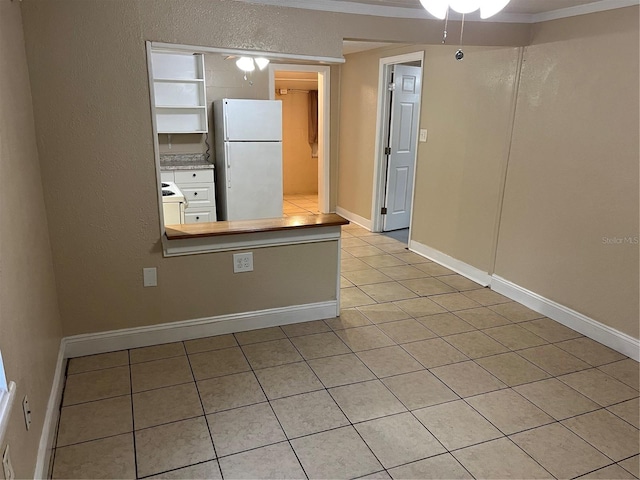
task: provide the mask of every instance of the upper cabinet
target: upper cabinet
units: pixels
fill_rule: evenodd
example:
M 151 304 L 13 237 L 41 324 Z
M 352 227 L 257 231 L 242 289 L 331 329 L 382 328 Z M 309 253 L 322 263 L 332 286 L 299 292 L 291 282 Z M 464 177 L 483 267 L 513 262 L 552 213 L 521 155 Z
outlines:
M 208 129 L 207 121 L 206 92 L 204 69 L 204 59 L 202 54 L 193 54 L 156 51 L 152 51 L 152 67 L 154 98 L 154 105 L 156 120 L 157 132 L 161 134 L 188 133 L 207 133 Z

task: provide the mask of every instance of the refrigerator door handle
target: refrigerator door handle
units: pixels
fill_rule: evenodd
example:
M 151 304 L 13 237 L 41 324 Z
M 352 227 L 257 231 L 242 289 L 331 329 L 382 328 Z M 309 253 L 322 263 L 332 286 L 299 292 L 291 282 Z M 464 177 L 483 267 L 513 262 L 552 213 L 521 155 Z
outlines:
M 226 170 L 227 188 L 231 188 L 231 180 L 230 171 L 231 167 L 230 163 L 230 159 L 229 144 L 225 142 L 225 156 Z

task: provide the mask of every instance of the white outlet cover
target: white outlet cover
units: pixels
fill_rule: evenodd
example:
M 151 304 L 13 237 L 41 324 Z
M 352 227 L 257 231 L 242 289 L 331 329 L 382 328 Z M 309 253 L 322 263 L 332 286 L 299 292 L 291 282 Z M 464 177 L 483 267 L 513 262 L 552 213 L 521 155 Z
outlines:
M 5 480 L 15 480 L 15 473 L 12 466 L 10 458 L 9 445 L 7 445 L 5 449 L 2 457 L 2 461 L 3 469 Z
M 423 143 L 427 142 L 428 136 L 428 130 L 426 129 L 420 129 L 419 141 L 422 143 Z
M 250 252 L 243 253 L 233 254 L 234 273 L 238 273 L 247 272 L 253 271 L 253 254 L 254 253 Z
M 143 268 L 143 287 L 153 287 L 157 286 L 157 268 L 153 267 L 151 268 Z

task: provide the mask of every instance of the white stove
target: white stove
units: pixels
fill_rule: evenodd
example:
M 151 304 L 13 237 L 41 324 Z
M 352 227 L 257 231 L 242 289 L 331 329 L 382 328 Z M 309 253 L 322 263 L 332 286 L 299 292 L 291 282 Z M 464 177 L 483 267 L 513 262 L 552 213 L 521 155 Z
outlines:
M 184 223 L 184 214 L 187 202 L 183 194 L 174 182 L 161 182 L 162 192 L 164 224 L 169 225 L 181 224 Z

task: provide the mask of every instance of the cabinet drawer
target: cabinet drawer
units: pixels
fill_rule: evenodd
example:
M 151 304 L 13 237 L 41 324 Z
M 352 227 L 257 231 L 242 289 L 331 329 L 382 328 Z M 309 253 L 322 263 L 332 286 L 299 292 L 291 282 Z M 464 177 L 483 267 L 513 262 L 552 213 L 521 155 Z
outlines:
M 174 172 L 172 171 L 161 171 L 161 181 L 164 182 L 175 182 Z
M 216 221 L 216 215 L 214 209 L 208 209 L 204 210 L 198 210 L 194 211 L 188 210 L 185 213 L 185 223 L 188 224 L 208 222 L 212 222 Z
M 193 207 L 211 207 L 215 206 L 213 187 L 213 184 L 178 184 L 178 186 L 187 200 L 188 202 L 188 208 Z
M 213 175 L 213 169 L 205 169 L 201 170 L 179 170 L 175 171 L 175 182 L 178 184 L 211 182 L 212 184 L 214 180 Z

